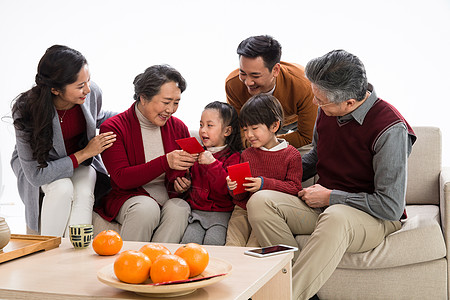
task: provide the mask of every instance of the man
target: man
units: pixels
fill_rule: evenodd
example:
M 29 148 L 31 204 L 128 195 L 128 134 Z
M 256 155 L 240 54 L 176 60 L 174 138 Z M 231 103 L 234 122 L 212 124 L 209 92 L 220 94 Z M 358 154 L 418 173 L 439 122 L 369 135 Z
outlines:
M 317 114 L 317 107 L 312 101 L 313 96 L 310 84 L 304 75 L 303 67 L 295 64 L 280 62 L 281 54 L 281 46 L 272 36 L 251 36 L 240 43 L 237 49 L 237 54 L 239 55 L 240 67 L 229 75 L 226 80 L 225 88 L 228 102 L 239 112 L 242 106 L 251 96 L 262 93 L 267 93 L 276 97 L 282 105 L 285 117 L 284 126 L 280 132 L 285 134 L 280 136 L 288 141 L 290 145 L 298 148 L 311 143 L 314 124 Z
M 343 50 L 336 50 L 313 60 L 306 65 L 306 76 L 311 82 L 315 103 L 320 107 L 314 131 L 312 150 L 302 157 L 303 180 L 318 173 L 319 177 L 317 184 L 304 189 L 298 193 L 298 197 L 281 195 L 275 192 L 262 194 L 258 197 L 254 197 L 247 204 L 249 222 L 259 243 L 264 246 L 280 243 L 297 246 L 294 236 L 298 234 L 311 234 L 310 239 L 301 251 L 295 255 L 293 269 L 293 299 L 307 299 L 316 294 L 334 271 L 345 252 L 364 252 L 372 249 L 381 243 L 386 236 L 401 228 L 400 219 L 405 217 L 405 203 L 407 160 L 416 137 L 407 122 L 393 106 L 378 98 L 372 86 L 367 82 L 365 69 L 361 61 L 355 56 Z

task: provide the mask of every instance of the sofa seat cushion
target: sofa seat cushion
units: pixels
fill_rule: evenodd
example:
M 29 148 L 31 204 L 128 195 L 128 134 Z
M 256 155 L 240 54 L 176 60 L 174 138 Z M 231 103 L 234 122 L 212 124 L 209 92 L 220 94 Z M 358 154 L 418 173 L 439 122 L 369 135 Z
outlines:
M 360 253 L 346 253 L 337 268 L 354 269 L 375 269 L 396 267 L 436 260 L 446 256 L 446 249 L 443 235 L 440 226 L 439 207 L 435 205 L 411 205 L 406 207 L 408 218 L 404 221 L 400 230 L 391 234 L 379 245 L 375 248 L 369 251 Z M 301 250 L 309 239 L 309 235 L 299 235 L 295 237 Z
M 114 221 L 110 222 L 107 221 L 95 212 L 93 212 L 92 225 L 93 223 L 94 229 L 94 237 L 99 233 L 104 230 L 113 230 L 119 233 L 120 235 L 121 226 L 120 224 Z

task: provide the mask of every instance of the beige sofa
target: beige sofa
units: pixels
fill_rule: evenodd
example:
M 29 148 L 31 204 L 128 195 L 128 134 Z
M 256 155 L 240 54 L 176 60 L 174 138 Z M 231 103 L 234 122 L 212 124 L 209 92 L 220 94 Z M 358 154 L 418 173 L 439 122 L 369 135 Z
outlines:
M 388 236 L 383 243 L 371 251 L 355 254 L 345 254 L 338 267 L 318 293 L 320 299 L 442 299 L 448 299 L 450 294 L 449 285 L 450 268 L 448 262 L 450 235 L 448 231 L 450 227 L 450 168 L 442 169 L 441 164 L 441 133 L 439 129 L 434 127 L 414 127 L 418 138 L 408 160 L 408 183 L 406 197 L 406 208 L 408 217 L 400 230 Z M 300 249 L 304 246 L 310 236 L 300 235 L 296 237 Z
M 414 129 L 418 137 L 408 161 L 408 185 L 406 197 L 408 218 L 403 224 L 402 229 L 388 236 L 383 243 L 371 251 L 357 254 L 346 254 L 337 269 L 318 293 L 319 299 L 448 299 L 449 291 L 449 278 L 450 269 L 447 259 L 449 253 L 450 205 L 450 167 L 442 171 L 441 162 L 441 134 L 439 129 L 434 127 L 415 127 Z M 120 231 L 119 224 L 107 222 L 94 213 L 94 226 L 95 234 L 106 228 Z M 296 237 L 300 250 L 310 236 L 300 235 Z

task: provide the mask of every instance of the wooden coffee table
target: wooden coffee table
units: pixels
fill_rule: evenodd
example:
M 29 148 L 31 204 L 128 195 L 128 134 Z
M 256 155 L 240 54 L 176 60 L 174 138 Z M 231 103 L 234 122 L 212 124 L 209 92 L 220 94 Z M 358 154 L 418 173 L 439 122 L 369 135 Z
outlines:
M 97 271 L 113 263 L 117 256 L 98 256 L 91 247 L 79 250 L 74 248 L 68 239 L 62 239 L 61 247 L 36 253 L 0 264 L 0 299 L 143 299 L 155 299 L 105 285 L 97 279 Z M 211 257 L 229 262 L 232 266 L 231 274 L 219 282 L 199 289 L 189 295 L 179 296 L 172 299 L 246 299 L 291 299 L 292 288 L 291 265 L 292 253 L 282 254 L 265 258 L 256 258 L 244 254 L 244 250 L 249 248 L 233 247 L 205 246 Z M 123 250 L 133 249 L 137 250 L 146 243 L 136 242 L 124 242 Z M 173 252 L 180 246 L 176 244 L 164 244 Z

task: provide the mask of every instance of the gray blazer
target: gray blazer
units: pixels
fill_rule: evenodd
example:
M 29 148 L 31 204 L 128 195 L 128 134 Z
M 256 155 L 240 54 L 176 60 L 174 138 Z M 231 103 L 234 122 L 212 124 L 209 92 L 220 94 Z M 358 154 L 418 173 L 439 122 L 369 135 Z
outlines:
M 23 139 L 23 132 L 15 130 L 16 138 L 16 144 L 12 155 L 11 166 L 14 172 L 17 177 L 17 181 L 19 194 L 25 206 L 25 218 L 28 227 L 35 231 L 39 231 L 39 225 L 40 205 L 39 200 L 40 186 L 47 184 L 59 179 L 72 177 L 74 170 L 72 161 L 66 152 L 58 115 L 55 108 L 55 114 L 53 120 L 53 148 L 49 151 L 48 166 L 45 168 L 38 168 L 38 162 L 32 158 L 32 151 L 29 144 Z M 85 102 L 81 106 L 86 122 L 87 137 L 89 141 L 96 135 L 96 128 L 99 128 L 103 121 L 116 114 L 101 110 L 102 104 L 102 93 L 99 87 L 93 82 L 91 82 L 91 91 L 87 96 Z M 99 172 L 107 174 L 99 154 L 83 163 L 84 164 L 91 165 Z

